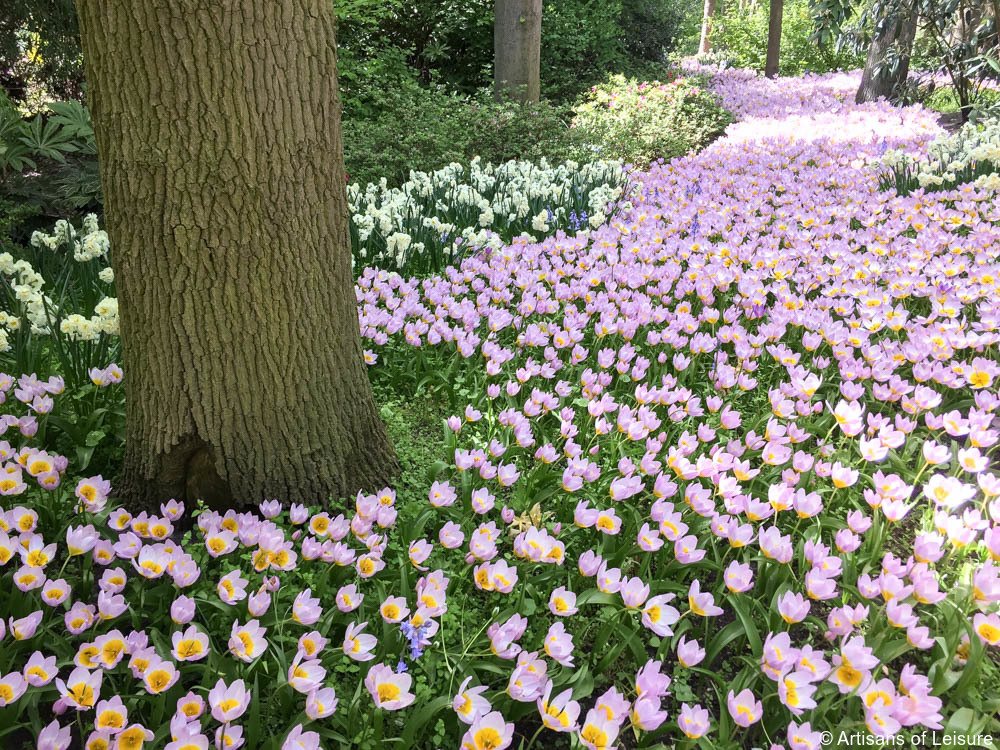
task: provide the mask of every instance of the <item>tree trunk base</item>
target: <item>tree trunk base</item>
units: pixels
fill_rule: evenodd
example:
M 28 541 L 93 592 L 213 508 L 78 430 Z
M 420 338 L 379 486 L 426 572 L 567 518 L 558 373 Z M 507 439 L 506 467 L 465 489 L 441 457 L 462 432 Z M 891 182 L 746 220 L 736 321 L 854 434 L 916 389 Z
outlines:
M 181 442 L 175 449 L 160 458 L 160 472 L 154 477 L 145 477 L 138 469 L 126 467 L 113 485 L 114 498 L 129 511 L 159 513 L 161 505 L 171 500 L 183 501 L 188 512 L 200 501 L 211 509 L 223 512 L 229 508 L 244 509 L 255 507 L 264 500 L 277 499 L 285 503 L 327 506 L 338 498 L 350 498 L 360 491 L 374 492 L 391 485 L 392 480 L 399 475 L 401 468 L 388 439 L 365 446 L 368 451 L 357 450 L 343 470 L 333 473 L 322 486 L 295 476 L 273 477 L 250 486 L 235 496 L 231 484 L 216 470 L 217 462 L 213 451 L 203 440 L 191 438 Z

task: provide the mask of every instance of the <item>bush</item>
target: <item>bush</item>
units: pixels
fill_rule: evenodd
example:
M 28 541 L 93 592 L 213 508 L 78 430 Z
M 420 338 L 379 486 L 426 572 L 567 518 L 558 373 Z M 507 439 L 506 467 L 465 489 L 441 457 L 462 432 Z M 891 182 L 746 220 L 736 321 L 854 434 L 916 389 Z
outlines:
M 581 135 L 568 127 L 568 111 L 544 101 L 536 104 L 495 103 L 486 92 L 474 98 L 451 94 L 439 87 L 426 89 L 419 87 L 410 91 L 403 90 L 396 94 L 394 108 L 378 111 L 374 116 L 343 120 L 345 163 L 350 180 L 364 184 L 384 179 L 396 186 L 407 180 L 411 170 L 430 172 L 454 162 L 467 163 L 478 155 L 485 162 L 502 163 L 512 159 L 536 161 L 544 157 L 556 162 L 582 156 Z
M 933 88 L 922 99 L 923 106 L 944 114 L 958 113 L 961 108 L 961 104 L 953 86 L 947 85 Z M 1000 92 L 993 88 L 981 87 L 974 92 L 973 104 L 975 111 L 981 113 L 996 110 L 1000 102 Z
M 644 82 L 618 75 L 591 89 L 581 104 L 570 110 L 543 100 L 537 104 L 495 103 L 487 91 L 472 98 L 450 93 L 439 87 L 425 88 L 411 82 L 395 90 L 390 107 L 358 102 L 354 111 L 370 112 L 371 116 L 347 117 L 343 121 L 345 162 L 350 181 L 364 185 L 385 179 L 389 185 L 399 185 L 409 179 L 410 171 L 433 172 L 454 162 L 465 164 L 478 157 L 485 163 L 501 164 L 511 160 L 556 163 L 569 160 L 584 162 L 597 158 L 617 160 L 647 166 L 654 158 L 668 158 L 702 148 L 725 129 L 731 119 L 697 78 L 675 79 L 668 83 Z
M 78 98 L 82 95 L 83 65 L 75 6 L 73 0 L 6 0 L 0 7 L 0 62 L 0 91 L 5 90 L 27 111 L 38 112 L 52 99 Z
M 863 66 L 865 60 L 860 55 L 847 51 L 837 52 L 828 45 L 820 45 L 813 38 L 815 27 L 809 3 L 805 0 L 786 0 L 784 6 L 779 64 L 779 73 L 784 76 L 800 75 L 806 72 L 822 73 L 840 70 L 850 70 Z M 754 7 L 742 11 L 733 3 L 716 17 L 712 27 L 711 40 L 713 47 L 731 66 L 764 71 L 768 30 L 768 3 L 760 2 Z
M 665 83 L 657 81 L 643 82 L 614 74 L 607 82 L 593 88 L 587 98 L 574 109 L 573 127 L 582 131 L 600 157 L 622 160 L 644 168 L 657 158 L 669 159 L 702 148 L 723 132 L 732 119 L 732 115 L 722 108 L 717 98 L 705 88 L 701 78 L 672 78 Z
M 556 100 L 572 99 L 589 85 L 599 80 L 609 70 L 617 69 L 625 62 L 624 33 L 621 25 L 623 0 L 566 0 L 559 2 L 545 2 L 543 10 L 541 38 L 541 79 L 543 95 Z

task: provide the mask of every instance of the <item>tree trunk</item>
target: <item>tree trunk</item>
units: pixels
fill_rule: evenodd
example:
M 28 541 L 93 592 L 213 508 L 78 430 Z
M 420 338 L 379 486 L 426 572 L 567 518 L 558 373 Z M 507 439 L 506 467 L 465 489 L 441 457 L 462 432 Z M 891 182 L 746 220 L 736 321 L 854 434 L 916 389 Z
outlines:
M 97 137 L 101 178 L 120 303 L 127 418 L 125 466 L 117 494 L 136 508 L 172 498 L 202 499 L 214 507 L 237 507 L 269 499 L 312 503 L 384 486 L 399 467 L 377 411 L 363 361 L 350 258 L 332 4 L 326 0 L 246 0 L 236 3 L 213 0 L 77 0 L 91 109 Z
M 699 54 L 707 54 L 711 49 L 711 45 L 709 37 L 711 30 L 711 22 L 714 15 L 716 4 L 716 0 L 705 0 L 699 48 Z
M 992 0 L 992 16 L 994 33 L 996 40 L 996 44 L 994 48 L 995 57 L 1000 55 L 1000 0 Z
M 881 97 L 891 98 L 898 93 L 907 78 L 910 58 L 917 28 L 918 17 L 916 3 L 911 1 L 902 9 L 906 16 L 897 19 L 895 23 L 889 23 L 880 32 L 877 28 L 868 53 L 859 88 L 856 94 L 856 104 L 873 101 Z M 883 67 L 887 54 L 894 46 L 898 46 L 900 59 L 896 72 L 887 71 Z
M 765 69 L 765 75 L 770 78 L 774 78 L 778 76 L 783 8 L 783 0 L 770 0 L 770 6 Z
M 522 102 L 538 102 L 540 95 L 540 51 L 542 0 L 495 0 L 494 49 L 495 55 L 494 89 L 497 102 L 507 98 Z

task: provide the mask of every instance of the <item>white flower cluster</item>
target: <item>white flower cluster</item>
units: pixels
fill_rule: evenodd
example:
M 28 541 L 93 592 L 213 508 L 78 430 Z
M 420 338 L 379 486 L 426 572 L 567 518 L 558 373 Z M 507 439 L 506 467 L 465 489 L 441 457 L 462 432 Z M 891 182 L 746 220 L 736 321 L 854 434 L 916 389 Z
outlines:
M 105 297 L 95 306 L 95 314 L 88 318 L 76 313 L 65 316 L 60 322 L 60 331 L 72 340 L 92 341 L 98 339 L 101 334 L 119 335 L 119 327 L 118 304 L 117 299 Z
M 41 292 L 44 282 L 42 276 L 34 270 L 29 262 L 23 259 L 15 261 L 10 253 L 0 253 L 0 274 L 9 279 L 10 289 L 16 303 L 20 304 L 24 315 L 30 326 L 31 334 L 43 334 L 49 332 L 47 306 L 51 311 L 54 307 L 52 299 Z M 12 312 L 0 312 L 0 351 L 8 351 L 10 347 L 7 331 L 16 331 L 22 327 L 22 318 Z
M 357 259 L 366 264 L 390 261 L 401 267 L 407 258 L 430 249 L 443 249 L 443 254 L 450 257 L 456 250 L 473 247 L 498 249 L 515 236 L 525 236 L 528 230 L 545 234 L 561 229 L 576 231 L 605 224 L 608 208 L 622 199 L 627 183 L 621 162 L 599 161 L 582 165 L 572 160 L 553 167 L 543 159 L 539 164 L 513 160 L 500 165 L 484 164 L 478 156 L 467 167 L 456 163 L 431 173 L 411 171 L 409 180 L 399 188 L 390 188 L 385 178 L 362 189 L 358 183 L 348 186 L 347 193 Z
M 20 305 L 21 316 L 12 311 L 0 312 L 0 352 L 10 349 L 9 333 L 21 329 L 23 316 L 29 325 L 32 334 L 49 334 L 53 323 L 57 321 L 60 332 L 71 340 L 97 340 L 101 334 L 119 335 L 118 300 L 114 297 L 105 296 L 96 304 L 92 315 L 88 317 L 77 313 L 63 314 L 62 305 L 43 293 L 45 279 L 24 259 L 15 260 L 9 252 L 0 255 L 0 274 L 9 280 L 14 303 Z M 107 233 L 99 228 L 96 215 L 90 214 L 83 219 L 80 233 L 66 220 L 57 221 L 51 233 L 35 231 L 31 238 L 31 245 L 38 248 L 46 248 L 54 252 L 65 246 L 72 248 L 74 261 L 82 263 L 106 256 L 110 248 Z M 114 283 L 114 272 L 109 266 L 97 272 L 97 276 L 103 283 Z
M 83 219 L 80 236 L 68 221 L 62 219 L 57 221 L 51 234 L 47 234 L 41 231 L 35 231 L 32 235 L 30 242 L 33 247 L 45 247 L 53 251 L 66 244 L 72 247 L 75 261 L 84 262 L 99 257 L 105 256 L 110 248 L 110 243 L 107 233 L 99 228 L 96 214 L 90 213 Z
M 882 157 L 882 165 L 899 173 L 905 173 L 923 188 L 949 187 L 971 182 L 975 188 L 995 191 L 1000 189 L 1000 120 L 994 119 L 983 122 L 967 124 L 952 135 L 938 137 L 928 147 L 926 153 L 912 154 L 897 150 L 889 151 Z

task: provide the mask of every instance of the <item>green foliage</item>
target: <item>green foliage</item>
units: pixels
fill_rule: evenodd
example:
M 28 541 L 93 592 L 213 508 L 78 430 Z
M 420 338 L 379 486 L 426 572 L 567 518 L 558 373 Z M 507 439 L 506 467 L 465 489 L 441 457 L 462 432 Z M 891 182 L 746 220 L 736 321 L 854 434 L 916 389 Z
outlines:
M 625 31 L 624 46 L 626 54 L 637 60 L 661 62 L 668 53 L 681 47 L 690 35 L 700 29 L 701 3 L 688 0 L 625 0 L 622 5 L 621 27 Z
M 696 77 L 670 79 L 665 84 L 658 81 L 642 82 L 614 74 L 604 83 L 593 88 L 587 98 L 575 108 L 574 127 L 584 132 L 601 158 L 618 159 L 643 167 L 659 158 L 668 159 L 702 148 L 723 132 L 732 121 L 732 115 L 722 108 L 715 96 L 705 89 L 703 81 Z
M 537 104 L 495 103 L 486 95 L 467 97 L 449 93 L 440 87 L 424 88 L 414 85 L 395 90 L 392 108 L 380 109 L 370 117 L 344 118 L 343 127 L 345 162 L 350 181 L 364 184 L 386 178 L 391 185 L 400 184 L 408 178 L 410 170 L 432 171 L 453 162 L 468 162 L 477 155 L 487 162 L 499 163 L 514 159 L 538 160 L 543 156 L 559 162 L 582 154 L 580 134 L 569 129 L 567 111 L 543 101 Z
M 376 5 L 367 0 L 351 0 L 346 11 L 338 4 L 338 41 L 341 79 L 356 85 L 363 80 L 372 80 L 371 95 L 377 97 L 387 92 L 379 86 L 378 73 L 389 59 L 396 70 L 400 61 L 409 68 L 411 77 L 425 84 L 440 83 L 450 90 L 469 94 L 492 87 L 493 35 L 493 0 L 459 0 L 445 3 L 423 0 L 404 4 L 397 2 Z M 641 75 L 647 62 L 661 62 L 700 11 L 700 5 L 689 0 L 558 0 L 543 4 L 541 51 L 541 80 L 543 96 L 557 101 L 569 100 L 613 71 Z M 370 64 L 374 65 L 367 73 L 361 70 Z
M 426 89 L 419 82 L 415 71 L 408 65 L 406 51 L 392 46 L 371 57 L 359 58 L 352 49 L 339 50 L 338 69 L 338 78 L 342 107 L 342 120 L 347 121 L 359 118 L 371 118 L 403 108 L 411 107 L 423 96 Z
M 79 35 L 74 0 L 6 0 L 0 6 L 0 86 L 8 92 L 14 100 L 31 111 L 37 111 L 53 98 L 79 98 L 82 93 L 83 70 Z
M 21 237 L 22 233 L 22 228 L 39 215 L 40 211 L 36 205 L 23 203 L 19 200 L 12 200 L 0 197 L 0 252 L 10 252 L 10 242 Z
M 852 51 L 837 51 L 831 43 L 819 43 L 814 39 L 815 24 L 808 0 L 786 0 L 784 5 L 779 66 L 779 73 L 786 76 L 854 69 L 863 65 L 864 58 Z M 768 23 L 768 4 L 760 1 L 756 6 L 741 11 L 735 3 L 729 4 L 723 13 L 717 15 L 712 27 L 711 40 L 714 50 L 725 58 L 731 66 L 763 71 L 765 64 Z
M 14 108 L 0 106 L 0 198 L 16 203 L 38 206 L 39 213 L 52 217 L 76 213 L 86 209 L 96 209 L 100 203 L 100 189 L 94 133 L 86 107 L 76 101 L 50 103 L 45 112 L 24 120 Z M 17 229 L 11 224 L 7 229 L 8 233 Z
M 953 86 L 934 87 L 922 100 L 925 107 L 932 109 L 943 114 L 950 114 L 960 112 L 961 102 Z M 1000 92 L 990 88 L 983 88 L 979 90 L 978 95 L 974 103 L 978 110 L 987 110 L 1000 104 Z
M 345 14 L 337 3 L 338 25 L 338 46 L 341 56 L 340 72 L 345 71 L 352 61 L 363 63 L 386 55 L 397 56 L 392 50 L 401 52 L 413 74 L 424 84 L 435 82 L 444 83 L 451 89 L 470 93 L 490 83 L 492 67 L 493 21 L 493 0 L 454 0 L 447 2 L 432 0 L 415 0 L 408 2 L 371 3 L 367 0 L 351 0 Z
M 545 2 L 543 10 L 541 50 L 541 77 L 544 96 L 559 99 L 570 98 L 589 82 L 598 81 L 604 72 L 615 68 L 624 62 L 624 48 L 621 24 L 623 0 L 563 0 L 559 2 Z

